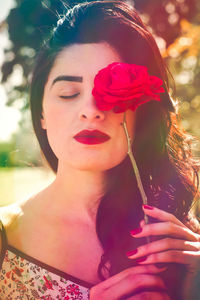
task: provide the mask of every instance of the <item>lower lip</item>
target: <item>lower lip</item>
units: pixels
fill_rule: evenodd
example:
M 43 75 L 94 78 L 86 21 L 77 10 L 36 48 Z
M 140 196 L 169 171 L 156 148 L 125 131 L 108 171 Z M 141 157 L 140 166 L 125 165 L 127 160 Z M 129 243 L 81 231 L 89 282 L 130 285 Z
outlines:
M 78 137 L 74 137 L 77 141 L 84 144 L 88 144 L 90 145 L 103 143 L 110 139 L 109 137 L 93 137 L 82 136 Z

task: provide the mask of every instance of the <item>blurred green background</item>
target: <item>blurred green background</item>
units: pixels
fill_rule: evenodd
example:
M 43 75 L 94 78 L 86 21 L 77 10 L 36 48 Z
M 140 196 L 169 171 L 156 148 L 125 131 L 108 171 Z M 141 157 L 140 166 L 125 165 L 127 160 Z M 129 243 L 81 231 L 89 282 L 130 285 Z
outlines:
M 28 90 L 30 76 L 35 56 L 49 30 L 55 26 L 59 16 L 62 16 L 63 9 L 73 4 L 74 0 L 69 2 L 58 0 L 10 0 L 0 2 L 0 63 L 1 67 L 0 104 L 0 206 L 25 198 L 38 191 L 53 180 L 54 175 L 45 164 L 41 156 L 38 144 L 33 133 L 29 109 Z M 135 6 L 140 13 L 142 18 L 155 37 L 162 54 L 174 77 L 176 84 L 176 97 L 180 102 L 180 124 L 188 132 L 200 138 L 200 0 L 136 0 L 134 1 L 126 1 Z M 200 155 L 200 149 L 196 147 L 195 154 Z

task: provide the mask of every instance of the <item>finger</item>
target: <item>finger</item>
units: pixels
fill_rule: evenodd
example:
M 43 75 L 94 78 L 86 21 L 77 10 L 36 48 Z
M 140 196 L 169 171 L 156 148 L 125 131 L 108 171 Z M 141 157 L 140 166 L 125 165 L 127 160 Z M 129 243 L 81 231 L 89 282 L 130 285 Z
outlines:
M 169 250 L 171 251 L 166 251 L 152 254 L 147 257 L 140 262 L 139 259 L 137 262 L 142 265 L 146 264 L 161 263 L 178 263 L 186 265 L 195 265 L 199 264 L 200 258 L 199 260 L 200 252 L 200 251 L 195 252 L 191 251 L 187 251 Z
M 189 229 L 189 228 L 180 226 L 170 222 L 159 222 L 161 223 L 148 224 L 143 226 L 143 228 L 137 229 L 135 229 L 131 231 L 130 232 L 133 237 L 138 238 L 148 236 L 165 235 L 173 237 L 178 239 L 182 239 L 190 241 L 199 241 L 200 236 Z
M 133 268 L 129 268 L 129 269 L 133 269 L 134 267 L 134 270 L 129 270 L 131 271 L 126 273 L 126 271 L 124 275 L 126 278 L 127 274 L 127 273 L 134 272 L 134 274 L 157 274 L 161 272 L 166 269 L 166 267 L 160 268 L 156 267 L 154 264 L 150 264 L 146 266 L 134 266 Z
M 142 300 L 146 299 L 151 300 L 170 300 L 169 296 L 165 293 L 149 291 L 144 291 L 146 292 L 142 292 L 133 296 L 126 298 L 126 300 Z
M 131 274 L 131 276 L 125 278 L 125 280 L 122 280 L 116 284 L 109 288 L 104 292 L 104 299 L 121 299 L 119 298 L 128 294 L 136 292 L 143 289 L 143 290 L 154 289 L 156 288 L 163 291 L 167 289 L 166 288 L 163 282 L 159 276 L 152 275 L 148 274 L 142 274 L 138 275 L 134 274 Z
M 166 221 L 171 222 L 177 225 L 181 226 L 186 227 L 181 221 L 177 219 L 174 215 L 167 212 L 163 210 L 157 208 L 153 206 L 143 205 L 142 207 L 145 213 L 146 214 L 161 221 Z
M 130 250 L 127 254 L 128 258 L 133 259 L 137 259 L 135 258 L 146 256 L 151 254 L 168 250 L 172 250 L 189 251 L 200 251 L 200 243 L 198 242 L 193 242 L 182 240 L 175 239 L 171 238 L 164 238 L 166 239 L 162 239 L 146 244 L 141 246 L 134 250 L 132 250 L 136 252 L 132 252 L 132 254 Z
M 166 270 L 166 267 L 160 268 L 159 268 L 152 264 L 153 265 L 149 264 L 145 266 L 136 266 L 129 268 L 126 269 L 115 275 L 100 283 L 102 287 L 102 288 L 106 289 L 110 287 L 112 285 L 116 284 L 127 277 L 132 276 L 132 274 L 138 275 L 141 274 L 157 274 Z
M 140 226 L 141 228 L 144 227 L 145 223 L 146 224 L 144 220 L 141 220 L 140 222 Z

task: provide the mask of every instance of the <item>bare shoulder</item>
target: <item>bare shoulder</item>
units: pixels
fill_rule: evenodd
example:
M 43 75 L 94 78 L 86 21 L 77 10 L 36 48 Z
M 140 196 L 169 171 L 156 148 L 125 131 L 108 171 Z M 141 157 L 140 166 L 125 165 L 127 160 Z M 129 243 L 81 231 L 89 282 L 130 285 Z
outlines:
M 0 218 L 1 222 L 3 225 L 5 229 L 12 225 L 15 221 L 17 217 L 21 214 L 21 208 L 20 203 L 16 203 L 9 205 L 0 207 Z M 0 242 L 0 252 L 2 248 L 2 237 L 1 235 Z M 1 231 L 2 233 L 2 229 L 1 227 Z M 1 226 L 2 228 L 2 225 Z
M 11 205 L 0 207 L 0 219 L 5 229 L 6 233 L 7 240 L 9 245 L 21 250 L 21 251 L 25 250 L 24 247 L 28 248 L 27 244 L 30 244 L 30 241 L 34 235 L 34 233 L 42 227 L 44 222 L 42 212 L 46 209 L 45 200 L 49 194 L 47 193 L 48 189 L 46 188 L 28 198 L 18 202 L 14 203 Z M 0 238 L 1 246 L 2 242 L 1 236 Z
M 28 221 L 32 221 L 30 219 L 30 215 L 33 214 L 34 207 L 33 207 L 32 203 L 34 203 L 39 196 L 39 193 L 38 193 L 25 200 L 16 202 L 10 205 L 0 207 L 0 219 L 6 232 L 6 234 L 8 241 L 12 243 L 14 240 L 16 244 L 21 231 L 21 228 L 25 228 L 28 224 Z M 0 252 L 2 248 L 2 236 L 0 239 Z
M 5 206 L 0 207 L 0 218 L 2 222 L 5 227 L 9 225 L 13 220 L 14 219 L 19 215 L 21 211 L 21 207 L 20 203 L 13 203 L 13 204 Z

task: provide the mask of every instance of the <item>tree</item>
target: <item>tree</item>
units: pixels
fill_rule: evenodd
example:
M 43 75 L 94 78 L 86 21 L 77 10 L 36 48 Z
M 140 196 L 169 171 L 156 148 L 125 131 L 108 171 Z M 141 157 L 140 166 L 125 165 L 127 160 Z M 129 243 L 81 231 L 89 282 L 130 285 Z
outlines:
M 21 109 L 22 111 L 27 109 L 28 105 L 27 95 L 28 85 L 28 80 L 32 69 L 35 56 L 40 47 L 43 40 L 50 28 L 52 29 L 56 24 L 59 16 L 63 14 L 63 9 L 68 5 L 66 1 L 60 0 L 16 0 L 16 7 L 11 10 L 6 22 L 8 27 L 9 37 L 12 43 L 10 48 L 5 50 L 5 61 L 2 67 L 2 82 L 4 83 L 8 81 L 9 77 L 15 69 L 21 70 L 22 78 L 21 83 L 7 91 L 9 96 L 8 105 L 11 105 L 20 99 L 24 99 Z M 126 1 L 133 4 L 139 12 L 140 12 L 151 27 L 156 35 L 162 37 L 166 42 L 167 47 L 179 36 L 181 27 L 180 25 L 183 18 L 189 20 L 193 18 L 197 10 L 197 0 L 175 0 L 177 1 L 167 0 L 163 1 L 157 0 L 137 0 L 133 1 Z M 70 1 L 70 5 L 83 1 Z

